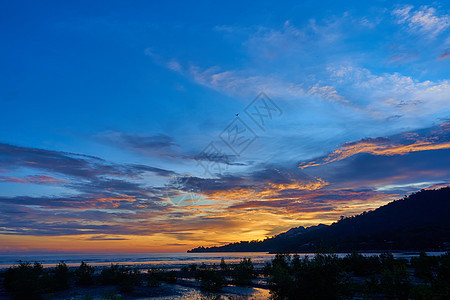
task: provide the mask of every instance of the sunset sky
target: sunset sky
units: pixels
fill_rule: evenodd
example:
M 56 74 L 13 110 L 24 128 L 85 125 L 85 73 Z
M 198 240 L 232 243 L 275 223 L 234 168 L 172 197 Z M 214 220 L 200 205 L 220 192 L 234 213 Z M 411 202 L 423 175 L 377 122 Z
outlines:
M 448 185 L 450 181 L 450 10 L 449 2 L 335 1 L 226 1 L 221 3 L 172 1 L 1 1 L 0 11 L 0 253 L 71 252 L 173 252 L 243 240 L 263 239 L 295 227 L 331 223 L 339 218 L 372 209 L 417 190 Z

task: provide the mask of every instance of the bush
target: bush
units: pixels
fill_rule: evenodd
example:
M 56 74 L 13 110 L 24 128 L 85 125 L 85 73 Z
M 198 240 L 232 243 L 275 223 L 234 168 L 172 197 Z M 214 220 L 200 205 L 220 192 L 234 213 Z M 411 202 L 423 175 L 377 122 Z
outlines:
M 228 266 L 225 261 L 224 258 L 221 258 L 221 260 L 220 267 L 222 271 L 226 271 L 228 270 Z
M 294 255 L 291 260 L 290 255 L 282 254 L 277 254 L 273 260 L 269 271 L 270 275 L 269 282 L 272 295 L 276 299 L 297 299 L 301 296 L 301 299 L 335 299 L 340 295 L 341 287 L 339 260 L 335 255 L 328 255 L 318 254 L 311 260 L 307 257 L 301 260 L 298 255 Z
M 447 253 L 441 256 L 437 272 L 436 280 L 432 284 L 433 295 L 434 299 L 450 299 L 450 253 Z
M 294 263 L 294 274 L 295 278 L 296 294 L 304 295 L 304 299 L 336 299 L 340 290 L 340 270 L 337 257 L 334 255 L 330 255 L 316 254 L 312 260 L 305 259 L 301 261 L 296 265 Z
M 276 254 L 275 258 L 272 260 L 271 264 L 266 264 L 265 270 L 269 275 L 269 282 L 271 293 L 275 299 L 295 299 L 294 282 L 294 278 L 292 274 L 292 270 L 290 267 L 290 256 L 285 254 Z
M 71 275 L 71 274 L 67 266 L 64 262 L 60 262 L 56 267 L 54 271 L 53 278 L 53 286 L 54 290 L 64 290 L 69 288 L 70 287 L 69 282 Z
M 193 263 L 191 264 L 189 264 L 189 269 L 191 272 L 195 272 L 197 269 L 197 264 Z
M 421 252 L 419 257 L 415 257 L 411 258 L 411 265 L 414 269 L 415 276 L 429 283 L 433 281 L 437 272 L 438 267 L 439 263 L 439 257 L 428 256 L 425 252 Z
M 93 267 L 87 264 L 83 261 L 82 261 L 79 267 L 75 270 L 75 274 L 77 278 L 76 283 L 76 284 L 81 285 L 92 285 L 94 282 L 93 277 L 94 271 L 95 271 Z
M 201 284 L 200 287 L 202 290 L 210 292 L 215 292 L 219 291 L 226 285 L 226 281 L 222 272 L 217 270 L 214 268 L 209 268 L 203 263 L 198 269 L 195 276 L 197 280 L 199 280 Z
M 342 267 L 345 271 L 353 273 L 353 275 L 358 276 L 366 276 L 380 272 L 381 264 L 378 256 L 372 256 L 366 257 L 359 253 L 353 252 L 342 259 Z
M 140 272 L 138 269 L 134 269 L 124 268 L 123 271 L 120 276 L 119 288 L 120 292 L 132 292 L 137 285 L 138 287 L 141 283 L 140 276 Z
M 252 263 L 250 258 L 248 259 L 245 258 L 240 261 L 240 263 L 235 266 L 234 266 L 232 274 L 233 278 L 233 282 L 237 285 L 251 285 L 251 279 L 256 278 L 256 274 L 254 270 L 254 267 Z M 222 268 L 225 269 L 227 268 Z
M 397 299 L 408 299 L 409 297 L 411 287 L 407 270 L 407 261 L 402 259 L 398 259 L 391 262 L 383 264 L 383 268 L 381 273 L 380 286 L 382 291 L 387 295 L 391 297 L 395 297 Z
M 111 264 L 110 268 L 103 269 L 101 273 L 101 278 L 102 284 L 109 285 L 118 285 L 121 292 L 130 292 L 134 290 L 134 287 L 140 285 L 140 274 L 139 270 L 135 269 L 131 269 L 123 266 L 119 266 L 118 264 Z
M 177 282 L 177 272 L 175 271 L 166 271 L 160 270 L 156 268 L 153 268 L 148 271 L 147 281 L 149 286 L 153 286 L 154 287 L 158 286 L 163 282 L 172 283 L 172 284 Z
M 11 293 L 13 299 L 41 299 L 41 294 L 48 290 L 48 283 L 47 276 L 41 264 L 36 262 L 33 266 L 27 262 L 20 262 L 18 266 L 9 268 L 5 273 L 4 285 L 7 291 Z
M 162 276 L 161 271 L 156 268 L 150 268 L 152 269 L 148 270 L 147 281 L 149 286 L 155 287 L 160 285 L 162 281 Z

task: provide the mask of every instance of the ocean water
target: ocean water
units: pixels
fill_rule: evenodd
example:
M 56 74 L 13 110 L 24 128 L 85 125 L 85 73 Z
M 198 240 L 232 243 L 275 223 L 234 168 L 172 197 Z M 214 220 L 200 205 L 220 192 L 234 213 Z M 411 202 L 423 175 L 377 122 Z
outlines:
M 16 265 L 21 261 L 30 262 L 30 263 L 39 262 L 45 267 L 53 267 L 63 260 L 69 266 L 77 266 L 83 261 L 94 266 L 103 266 L 117 263 L 123 265 L 135 266 L 139 268 L 149 267 L 170 268 L 178 268 L 184 265 L 188 265 L 193 263 L 200 264 L 203 262 L 206 264 L 219 264 L 223 257 L 227 263 L 234 263 L 238 262 L 243 258 L 251 258 L 256 265 L 264 263 L 272 259 L 275 255 L 262 252 L 233 252 L 231 253 L 164 253 L 132 254 L 60 254 L 34 255 L 0 255 L 0 269 Z
M 219 264 L 223 257 L 226 263 L 237 263 L 243 258 L 250 258 L 256 267 L 260 267 L 271 260 L 275 255 L 263 252 L 222 252 L 220 253 L 159 253 L 137 254 L 60 254 L 34 255 L 0 255 L 0 269 L 7 268 L 16 265 L 21 261 L 30 262 L 30 263 L 39 262 L 45 267 L 53 267 L 63 260 L 69 267 L 76 267 L 83 261 L 94 266 L 104 266 L 116 263 L 123 265 L 133 266 L 143 269 L 151 267 L 155 267 L 167 269 L 174 269 L 194 263 L 199 264 L 203 263 L 208 264 Z M 392 254 L 397 258 L 410 258 L 419 255 L 419 252 L 396 252 Z M 427 252 L 428 255 L 440 255 L 446 252 Z M 372 253 L 363 253 L 363 255 L 378 255 L 382 252 L 374 252 Z M 313 257 L 313 253 L 307 254 L 298 254 L 302 257 L 306 256 Z M 345 256 L 347 253 L 341 253 L 337 256 Z

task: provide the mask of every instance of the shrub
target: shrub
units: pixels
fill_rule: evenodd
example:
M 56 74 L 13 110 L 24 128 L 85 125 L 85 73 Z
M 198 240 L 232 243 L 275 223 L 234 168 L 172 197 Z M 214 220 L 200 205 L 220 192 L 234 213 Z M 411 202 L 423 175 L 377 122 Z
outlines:
M 53 286 L 54 290 L 64 290 L 69 288 L 70 287 L 69 282 L 71 275 L 71 274 L 67 266 L 64 262 L 60 262 L 56 267 L 54 271 L 53 278 Z
M 447 252 L 446 254 L 440 256 L 440 260 L 437 272 L 436 280 L 432 284 L 433 296 L 437 299 L 450 299 L 450 253 Z
M 390 263 L 384 265 L 381 273 L 380 286 L 382 291 L 387 295 L 391 297 L 395 297 L 397 299 L 409 299 L 410 290 L 411 286 L 410 285 L 409 278 L 407 270 L 407 261 L 398 259 Z
M 4 285 L 6 289 L 11 292 L 13 299 L 41 299 L 41 294 L 48 290 L 47 281 L 47 275 L 44 270 L 41 264 L 36 262 L 33 266 L 27 262 L 20 262 L 18 266 L 9 268 L 5 273 Z
M 228 270 L 228 266 L 225 261 L 224 258 L 221 258 L 221 260 L 220 267 L 222 271 L 226 271 Z
M 160 273 L 158 269 L 154 268 L 152 268 L 148 270 L 147 281 L 148 285 L 152 287 L 155 287 L 160 285 L 162 280 L 161 279 Z
M 138 287 L 141 283 L 140 276 L 140 270 L 136 269 L 123 268 L 121 273 L 119 277 L 120 278 L 119 287 L 120 292 L 132 292 L 137 285 Z
M 101 280 L 103 284 L 107 285 L 109 284 L 114 285 L 118 285 L 121 292 L 130 292 L 134 290 L 134 287 L 140 285 L 140 274 L 139 270 L 135 269 L 131 269 L 123 266 L 119 266 L 118 264 L 111 264 L 111 266 L 102 270 L 101 275 Z
M 76 284 L 81 285 L 90 285 L 94 283 L 93 277 L 94 271 L 95 271 L 93 267 L 87 264 L 83 261 L 82 261 L 79 267 L 75 270 L 75 274 L 77 278 L 76 283 Z
M 222 272 L 217 270 L 213 268 L 209 268 L 203 263 L 198 269 L 196 273 L 196 279 L 200 281 L 200 288 L 205 291 L 212 292 L 220 291 L 226 284 L 226 281 Z
M 188 266 L 190 271 L 193 272 L 195 272 L 197 269 L 197 264 L 193 263 Z
M 353 252 L 342 259 L 342 263 L 341 264 L 343 269 L 348 272 L 352 272 L 356 276 L 365 276 L 377 273 L 380 271 L 381 264 L 378 256 L 372 256 L 366 257 L 361 254 L 356 252 Z
M 411 258 L 411 265 L 414 269 L 414 275 L 423 280 L 427 282 L 432 282 L 435 278 L 437 271 L 439 263 L 439 257 L 428 256 L 425 252 L 421 252 L 419 257 L 415 257 Z
M 248 259 L 245 258 L 240 261 L 240 263 L 235 266 L 234 266 L 232 274 L 233 278 L 233 282 L 237 285 L 251 285 L 251 279 L 256 278 L 256 274 L 254 270 L 254 266 L 253 265 L 250 258 Z
M 272 295 L 277 299 L 297 299 L 300 297 L 303 299 L 336 299 L 340 293 L 341 285 L 340 276 L 339 259 L 334 255 L 328 255 L 318 254 L 311 260 L 307 257 L 301 260 L 297 254 L 291 259 L 290 255 L 281 254 L 277 254 L 273 260 L 270 269 L 270 287 Z
M 172 283 L 176 283 L 177 281 L 177 272 L 175 271 L 166 271 L 160 270 L 156 268 L 153 268 L 148 271 L 147 280 L 149 286 L 154 286 L 152 287 L 158 286 L 163 282 Z
M 294 287 L 294 279 L 290 265 L 290 256 L 285 254 L 276 254 L 275 258 L 272 260 L 271 264 L 266 264 L 266 272 L 270 273 L 269 282 L 271 292 L 275 299 L 294 299 L 295 294 Z

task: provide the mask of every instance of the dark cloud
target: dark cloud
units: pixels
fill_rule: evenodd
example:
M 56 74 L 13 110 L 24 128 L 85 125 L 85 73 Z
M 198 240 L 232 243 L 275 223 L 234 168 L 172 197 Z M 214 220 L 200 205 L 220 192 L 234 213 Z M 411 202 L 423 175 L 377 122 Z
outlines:
M 450 50 L 447 49 L 447 50 L 437 58 L 440 60 L 445 59 L 450 57 Z
M 174 172 L 158 168 L 142 165 L 109 163 L 102 159 L 97 157 L 79 154 L 33 148 L 22 147 L 0 143 L 0 168 L 4 170 L 8 170 L 20 168 L 27 168 L 59 174 L 72 177 L 87 179 L 92 179 L 99 176 L 114 176 L 137 177 L 146 172 L 152 172 L 160 176 L 169 176 L 174 174 Z
M 5 182 L 22 183 L 43 184 L 47 184 L 51 183 L 55 184 L 68 183 L 68 181 L 58 179 L 50 176 L 44 175 L 29 175 L 31 176 L 26 176 L 22 178 L 7 176 L 0 176 L 0 182 Z
M 260 190 L 265 188 L 269 185 L 286 184 L 293 184 L 297 183 L 302 184 L 306 184 L 312 182 L 316 182 L 317 179 L 303 172 L 294 166 L 278 165 L 259 165 L 246 173 L 238 174 L 222 174 L 216 178 L 202 178 L 193 176 L 187 177 L 180 177 L 179 183 L 180 182 L 185 184 L 179 189 L 186 191 L 192 190 L 195 191 L 200 191 L 207 194 L 212 192 L 221 191 L 225 191 L 237 189 L 249 189 Z
M 162 211 L 164 210 L 164 206 L 159 202 L 155 201 L 155 197 L 150 197 L 138 199 L 128 195 L 121 195 L 105 192 L 93 195 L 95 194 L 84 194 L 75 196 L 59 197 L 31 197 L 27 196 L 5 197 L 0 197 L 0 204 L 9 204 L 19 206 L 39 207 L 45 209 L 79 209 L 83 210 L 96 209 L 127 209 L 131 210 L 140 209 L 154 209 Z M 17 213 L 21 212 L 19 209 Z
M 84 239 L 86 240 L 95 241 L 103 241 L 107 240 L 109 241 L 114 240 L 112 241 L 123 240 L 130 240 L 126 238 L 115 238 L 108 235 L 96 235 L 98 236 L 94 236 L 90 237 Z
M 170 156 L 175 155 L 176 151 L 172 148 L 176 147 L 180 147 L 175 142 L 174 138 L 166 135 L 152 135 L 134 134 L 115 131 L 113 132 L 108 132 L 104 133 L 99 136 L 99 140 L 106 143 L 113 145 L 121 149 L 131 150 L 140 153 L 138 154 L 155 155 L 159 155 Z

